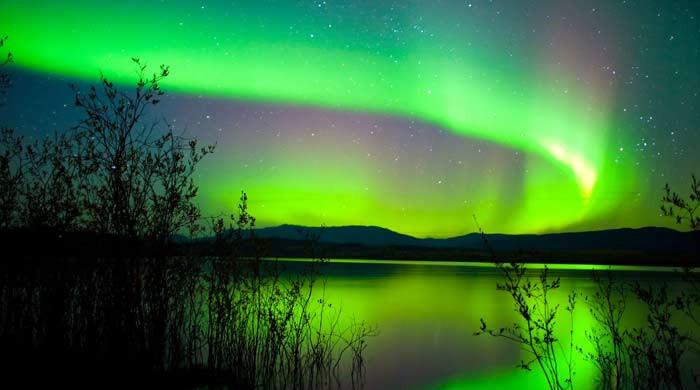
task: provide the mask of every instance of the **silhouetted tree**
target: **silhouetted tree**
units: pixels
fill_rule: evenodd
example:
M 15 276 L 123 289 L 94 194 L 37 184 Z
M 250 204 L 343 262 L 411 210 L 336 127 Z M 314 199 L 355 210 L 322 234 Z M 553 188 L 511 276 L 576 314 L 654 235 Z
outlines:
M 117 89 L 114 84 L 102 75 L 99 89 L 93 86 L 85 93 L 76 89 L 75 105 L 83 110 L 85 116 L 70 134 L 70 155 L 78 169 L 79 204 L 84 225 L 90 230 L 127 237 L 163 240 L 182 229 L 192 234 L 198 229 L 199 209 L 193 201 L 198 191 L 192 177 L 196 167 L 202 158 L 213 151 L 214 145 L 199 147 L 196 139 L 188 139 L 176 134 L 171 126 L 160 130 L 158 121 L 145 124 L 149 108 L 158 104 L 163 94 L 159 84 L 169 73 L 169 67 L 162 65 L 157 73 L 147 75 L 147 67 L 134 57 L 133 61 L 138 68 L 138 80 L 133 94 L 127 94 Z
M 152 75 L 138 59 L 133 59 L 139 73 L 135 89 L 128 94 L 101 75 L 99 86 L 82 91 L 74 87 L 76 105 L 84 115 L 78 125 L 61 134 L 30 142 L 7 128 L 0 133 L 0 229 L 34 241 L 45 236 L 59 244 L 65 231 L 81 239 L 97 237 L 97 250 L 86 256 L 69 254 L 22 254 L 21 261 L 0 261 L 0 367 L 68 373 L 75 380 L 74 372 L 95 372 L 101 375 L 145 374 L 158 381 L 177 371 L 193 381 L 225 383 L 233 388 L 302 389 L 328 388 L 344 374 L 341 362 L 349 364 L 352 387 L 360 387 L 367 339 L 375 330 L 358 321 L 340 329 L 341 310 L 327 302 L 317 286 L 318 273 L 309 272 L 282 279 L 276 263 L 264 260 L 264 250 L 253 234 L 254 219 L 248 212 L 246 194 L 242 195 L 238 214 L 226 228 L 223 218 L 214 221 L 214 253 L 191 254 L 184 245 L 173 255 L 165 245 L 176 232 L 195 234 L 200 228 L 200 211 L 194 201 L 198 190 L 193 178 L 197 164 L 215 149 L 213 145 L 202 147 L 160 122 L 150 120 L 149 110 L 163 98 L 160 82 L 170 73 L 165 65 Z M 132 251 L 122 247 L 142 243 L 156 244 L 158 250 Z M 116 242 L 120 247 L 98 245 Z
M 627 305 L 628 294 L 625 284 L 615 278 L 612 270 L 608 270 L 603 278 L 598 272 L 594 271 L 593 276 L 596 288 L 592 296 L 586 296 L 585 300 L 588 304 L 589 310 L 595 324 L 585 331 L 586 336 L 594 349 L 586 353 L 585 357 L 595 365 L 599 372 L 598 384 L 601 389 L 619 390 L 632 388 L 632 383 L 628 346 L 625 342 L 626 332 L 622 327 L 622 321 Z
M 77 228 L 75 222 L 79 214 L 75 181 L 78 176 L 77 167 L 67 158 L 65 151 L 70 148 L 69 139 L 64 135 L 58 135 L 53 138 L 46 137 L 28 144 L 23 136 L 16 134 L 14 130 L 9 128 L 1 128 L 0 133 L 0 184 L 3 190 L 0 196 L 0 229 L 20 228 L 39 229 L 53 229 L 57 231 L 63 231 Z
M 513 303 L 513 309 L 518 315 L 518 320 L 509 326 L 489 327 L 482 317 L 480 328 L 474 335 L 484 334 L 511 341 L 530 354 L 530 360 L 520 362 L 519 367 L 528 371 L 532 370 L 533 365 L 537 366 L 544 376 L 550 389 L 573 389 L 574 366 L 573 354 L 578 351 L 573 342 L 573 314 L 578 296 L 576 292 L 569 293 L 566 310 L 570 317 L 569 344 L 564 348 L 557 335 L 556 320 L 561 306 L 553 301 L 552 292 L 561 287 L 560 277 L 550 278 L 546 265 L 535 281 L 526 276 L 526 269 L 523 264 L 515 263 L 504 264 L 498 263 L 497 267 L 503 272 L 504 282 L 497 285 L 497 289 L 509 293 Z
M 665 193 L 662 199 L 662 204 L 660 208 L 663 215 L 674 218 L 677 224 L 687 223 L 692 230 L 700 230 L 700 217 L 697 213 L 700 206 L 700 184 L 694 175 L 692 175 L 689 195 L 687 199 L 681 196 L 677 193 L 671 190 L 670 186 L 666 184 L 664 189 Z
M 87 92 L 75 90 L 75 105 L 85 113 L 79 124 L 65 133 L 41 139 L 29 144 L 11 129 L 2 129 L 0 135 L 0 183 L 3 189 L 0 199 L 0 228 L 20 227 L 91 231 L 133 239 L 145 239 L 163 242 L 177 232 L 195 233 L 199 226 L 200 211 L 194 201 L 198 189 L 193 179 L 195 168 L 202 158 L 214 150 L 214 145 L 200 147 L 195 139 L 176 134 L 173 128 L 149 117 L 149 108 L 157 105 L 164 94 L 160 87 L 160 81 L 169 75 L 169 67 L 162 65 L 157 73 L 147 74 L 147 66 L 133 58 L 138 70 L 138 79 L 132 94 L 121 91 L 102 74 L 99 87 L 91 86 Z M 0 88 L 9 84 L 9 77 L 4 73 L 0 78 Z
M 0 191 L 0 229 L 6 229 L 12 226 L 16 223 L 16 216 L 15 212 L 17 205 L 20 185 L 22 177 L 22 171 L 21 156 L 23 152 L 23 139 L 15 134 L 14 130 L 4 127 L 0 128 L 0 187 L 3 191 Z M 11 53 L 7 53 L 4 60 L 0 61 L 0 108 L 3 105 L 6 93 L 10 86 L 10 77 L 8 73 L 4 72 L 1 68 L 8 64 L 12 59 Z M 0 39 L 0 50 L 4 47 L 8 37 L 4 37 Z
M 518 364 L 519 368 L 529 371 L 535 366 L 544 376 L 549 388 L 555 390 L 572 389 L 574 374 L 574 353 L 581 353 L 580 348 L 574 345 L 574 327 L 573 316 L 579 293 L 572 291 L 568 294 L 566 309 L 570 320 L 568 345 L 564 346 L 557 336 L 558 327 L 556 325 L 560 305 L 554 302 L 553 293 L 561 287 L 560 277 L 551 278 L 546 264 L 534 281 L 527 274 L 527 269 L 524 264 L 515 261 L 507 263 L 499 261 L 485 234 L 474 217 L 485 247 L 493 259 L 495 266 L 502 272 L 503 282 L 497 284 L 497 289 L 509 294 L 513 305 L 513 309 L 517 314 L 517 319 L 511 325 L 495 327 L 490 327 L 482 317 L 480 321 L 480 328 L 473 335 L 486 335 L 507 340 L 516 344 L 531 356 L 529 360 L 523 360 Z
M 24 146 L 22 137 L 16 135 L 13 129 L 3 127 L 0 131 L 0 188 L 3 188 L 0 192 L 0 229 L 5 230 L 14 226 L 18 223 L 17 216 L 17 210 L 19 206 L 19 196 L 22 183 L 23 162 Z
M 317 259 L 304 271 L 282 278 L 278 263 L 264 260 L 261 246 L 254 233 L 255 218 L 248 213 L 247 194 L 241 193 L 238 216 L 232 215 L 230 222 L 218 217 L 212 221 L 216 239 L 215 245 L 222 255 L 211 258 L 210 271 L 205 273 L 206 285 L 202 294 L 206 299 L 202 308 L 207 325 L 203 331 L 208 353 L 206 361 L 210 369 L 229 372 L 237 386 L 270 389 L 311 389 L 339 387 L 343 372 L 341 362 L 349 363 L 350 388 L 361 388 L 364 365 L 363 356 L 368 338 L 376 334 L 376 330 L 362 322 L 353 321 L 348 325 L 341 324 L 341 309 L 325 299 L 324 285 L 319 285 L 320 276 L 317 267 L 325 259 Z M 255 248 L 251 257 L 241 254 L 242 245 L 250 245 Z
M 8 73 L 0 71 L 0 106 L 2 106 L 4 102 L 5 95 L 10 86 L 10 77 Z M 4 55 L 4 59 L 0 60 L 0 66 L 4 66 L 8 64 L 12 61 L 12 56 L 11 52 Z M 4 47 L 8 38 L 7 36 L 0 38 L 0 50 Z
M 700 183 L 694 174 L 691 177 L 690 189 L 687 199 L 672 190 L 667 183 L 664 188 L 665 193 L 662 199 L 661 211 L 664 216 L 674 218 L 677 224 L 686 224 L 689 228 L 697 233 L 700 229 L 700 216 L 698 212 L 700 205 Z M 678 295 L 675 301 L 675 307 L 683 313 L 697 329 L 700 329 L 700 275 L 695 271 L 700 261 L 700 234 L 696 234 L 696 254 L 695 263 L 685 269 L 683 277 L 687 287 Z M 693 346 L 692 350 L 697 353 L 700 346 L 700 340 L 696 334 L 691 334 L 686 338 Z M 693 371 L 693 379 L 696 386 L 700 389 L 700 373 Z

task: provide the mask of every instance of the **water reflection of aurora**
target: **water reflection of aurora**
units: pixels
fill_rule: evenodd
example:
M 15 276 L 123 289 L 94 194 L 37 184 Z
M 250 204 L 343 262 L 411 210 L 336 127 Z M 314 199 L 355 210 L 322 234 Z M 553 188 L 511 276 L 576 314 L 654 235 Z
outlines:
M 379 336 L 370 339 L 367 354 L 367 384 L 369 389 L 383 388 L 433 389 L 524 388 L 546 388 L 545 379 L 535 367 L 530 373 L 516 367 L 519 362 L 530 357 L 515 345 L 505 340 L 473 335 L 479 326 L 479 319 L 483 318 L 495 327 L 509 325 L 517 318 L 507 293 L 496 290 L 496 283 L 501 281 L 499 271 L 487 264 L 375 261 L 369 260 L 339 260 L 321 268 L 327 279 L 325 299 L 341 306 L 347 320 L 353 317 L 379 326 Z M 590 273 L 592 268 L 602 271 L 608 267 L 559 264 L 552 269 L 551 275 L 562 277 L 562 287 L 553 294 L 554 302 L 561 305 L 557 336 L 564 347 L 568 345 L 570 319 L 564 309 L 570 289 L 574 288 L 582 294 L 592 296 L 595 286 Z M 667 282 L 673 291 L 680 286 L 680 275 L 674 270 L 649 267 L 623 267 L 614 267 L 615 276 L 629 282 L 634 281 L 658 283 Z M 586 301 L 580 297 L 574 317 L 574 344 L 590 352 L 590 343 L 584 333 L 594 326 Z M 596 369 L 582 354 L 575 354 L 575 389 L 595 389 Z M 630 328 L 644 323 L 645 312 L 641 303 L 629 297 L 623 326 Z M 302 265 L 284 262 L 285 266 L 293 270 Z M 532 276 L 536 277 L 540 266 L 532 265 Z

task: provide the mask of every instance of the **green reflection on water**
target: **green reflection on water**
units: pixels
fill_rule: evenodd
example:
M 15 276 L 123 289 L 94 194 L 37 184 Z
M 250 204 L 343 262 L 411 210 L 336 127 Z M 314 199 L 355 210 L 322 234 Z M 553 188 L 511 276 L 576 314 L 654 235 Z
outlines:
M 367 352 L 367 388 L 454 389 L 487 388 L 543 388 L 547 386 L 543 376 L 534 368 L 532 372 L 524 372 L 515 365 L 529 356 L 505 340 L 472 336 L 479 326 L 479 318 L 485 318 L 493 326 L 510 325 L 517 318 L 508 295 L 495 289 L 501 275 L 491 263 L 461 263 L 420 261 L 354 260 L 333 260 L 321 266 L 325 281 L 326 299 L 340 304 L 345 314 L 378 326 L 380 334 L 371 340 Z M 677 282 L 679 275 L 673 268 L 627 266 L 551 265 L 552 275 L 562 277 L 562 288 L 553 294 L 552 300 L 561 305 L 558 320 L 558 337 L 568 349 L 570 318 L 564 309 L 568 293 L 573 287 L 585 295 L 592 295 L 595 286 L 590 271 L 611 269 L 617 277 L 629 280 Z M 586 349 L 590 346 L 584 332 L 594 324 L 585 302 L 581 298 L 573 319 L 575 327 L 574 343 Z M 592 364 L 579 355 L 575 355 L 575 388 L 584 389 L 594 388 L 596 372 Z M 628 305 L 626 324 L 632 326 L 644 320 L 643 306 L 635 301 Z M 280 262 L 291 271 L 309 261 L 304 259 L 284 259 Z M 542 268 L 541 263 L 527 266 L 534 271 Z

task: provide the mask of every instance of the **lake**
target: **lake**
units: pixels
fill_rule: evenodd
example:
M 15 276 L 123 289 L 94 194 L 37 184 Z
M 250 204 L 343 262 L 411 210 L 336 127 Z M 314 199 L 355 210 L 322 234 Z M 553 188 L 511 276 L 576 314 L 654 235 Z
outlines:
M 325 295 L 327 300 L 341 306 L 345 316 L 353 316 L 379 328 L 379 334 L 370 339 L 366 355 L 366 389 L 417 389 L 524 388 L 544 388 L 547 384 L 535 366 L 529 373 L 515 366 L 527 356 L 515 344 L 504 339 L 472 335 L 478 330 L 481 317 L 495 328 L 512 324 L 516 317 L 509 294 L 495 289 L 502 273 L 491 264 L 409 261 L 336 260 L 321 266 L 325 281 Z M 574 343 L 586 350 L 590 345 L 584 333 L 593 323 L 584 296 L 592 296 L 596 286 L 592 278 L 592 269 L 607 270 L 606 266 L 572 265 L 551 265 L 551 276 L 561 276 L 562 287 L 553 297 L 562 305 L 557 321 L 561 330 L 558 335 L 563 345 L 568 346 L 571 320 L 564 308 L 568 292 L 574 288 L 582 294 L 574 314 Z M 679 271 L 670 268 L 612 267 L 615 277 L 630 282 L 668 283 L 671 290 L 680 288 L 682 284 Z M 580 389 L 594 388 L 596 371 L 591 363 L 578 354 L 575 358 L 575 372 L 574 387 Z M 630 295 L 625 323 L 633 326 L 644 321 L 643 305 Z M 287 259 L 281 262 L 292 271 L 309 260 Z M 543 265 L 528 265 L 534 274 Z

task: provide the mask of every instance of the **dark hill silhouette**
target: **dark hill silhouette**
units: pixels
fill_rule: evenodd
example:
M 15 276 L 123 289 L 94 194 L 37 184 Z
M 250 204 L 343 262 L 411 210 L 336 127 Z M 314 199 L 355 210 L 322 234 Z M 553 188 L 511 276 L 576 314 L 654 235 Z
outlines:
M 425 241 L 411 236 L 395 232 L 385 228 L 374 226 L 348 226 L 326 227 L 313 227 L 286 224 L 274 227 L 256 229 L 256 236 L 264 238 L 273 238 L 293 240 L 305 239 L 309 237 L 318 237 L 319 242 L 327 243 L 348 244 L 358 244 L 370 246 L 392 246 L 396 245 L 403 246 L 411 245 L 420 246 L 426 246 Z
M 697 233 L 679 231 L 667 228 L 655 227 L 646 227 L 642 228 L 625 228 L 584 232 L 537 234 L 487 234 L 488 239 L 494 249 L 507 251 L 520 250 L 554 250 L 558 251 L 605 250 L 614 250 L 618 251 L 633 250 L 680 252 L 693 251 L 696 247 Z M 286 224 L 274 227 L 256 229 L 256 235 L 263 238 L 274 238 L 292 240 L 303 240 L 308 236 L 317 237 L 320 243 L 355 244 L 370 246 L 423 246 L 445 248 L 483 249 L 483 241 L 480 233 L 474 233 L 442 239 L 436 238 L 418 238 L 396 232 L 382 227 L 372 226 L 311 227 Z
M 508 234 L 487 234 L 491 249 L 505 260 L 544 262 L 657 265 L 682 265 L 697 264 L 700 251 L 700 232 L 682 232 L 667 228 L 648 227 L 636 229 L 628 228 L 570 233 L 512 235 Z M 330 258 L 473 261 L 491 261 L 492 257 L 479 232 L 443 239 L 414 237 L 376 226 L 309 227 L 294 225 L 281 226 L 255 229 L 255 235 L 264 241 L 267 257 L 306 257 L 320 255 Z M 66 255 L 90 259 L 97 254 L 147 254 L 156 252 L 175 255 L 185 253 L 211 253 L 228 249 L 212 245 L 213 237 L 192 240 L 184 236 L 173 236 L 167 248 L 148 241 L 129 241 L 118 237 L 87 232 L 61 232 L 17 230 L 4 232 L 0 239 L 0 245 L 10 253 Z M 245 242 L 239 249 L 246 253 L 254 251 L 254 246 Z

